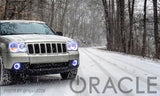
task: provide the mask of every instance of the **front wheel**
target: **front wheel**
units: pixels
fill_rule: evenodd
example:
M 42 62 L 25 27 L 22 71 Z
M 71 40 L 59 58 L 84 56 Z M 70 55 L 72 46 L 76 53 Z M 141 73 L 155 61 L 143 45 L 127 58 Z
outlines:
M 2 58 L 0 56 L 0 84 L 1 86 L 8 85 L 12 83 L 12 78 L 11 74 L 9 70 L 4 69 L 2 62 Z
M 60 73 L 60 74 L 63 80 L 64 79 L 75 79 L 77 75 L 78 69 L 74 69 L 76 70 L 72 70 L 67 72 Z
M 1 70 L 1 71 L 0 75 L 1 73 L 0 78 L 0 85 L 3 86 L 8 85 L 12 83 L 12 77 L 10 71 L 8 70 Z M 3 73 L 1 72 L 3 71 Z

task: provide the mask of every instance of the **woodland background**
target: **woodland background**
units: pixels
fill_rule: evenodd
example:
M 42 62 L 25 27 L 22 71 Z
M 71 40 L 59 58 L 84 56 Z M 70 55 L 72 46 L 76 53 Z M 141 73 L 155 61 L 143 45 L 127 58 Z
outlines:
M 160 58 L 160 27 L 159 29 L 160 23 L 160 0 L 0 0 L 0 20 L 37 20 L 44 21 L 56 31 L 63 31 L 64 35 L 75 39 L 79 42 L 79 46 L 83 47 L 98 46 L 106 46 L 106 50 L 113 51 L 123 52 L 129 54 L 138 55 L 146 57 L 156 58 Z

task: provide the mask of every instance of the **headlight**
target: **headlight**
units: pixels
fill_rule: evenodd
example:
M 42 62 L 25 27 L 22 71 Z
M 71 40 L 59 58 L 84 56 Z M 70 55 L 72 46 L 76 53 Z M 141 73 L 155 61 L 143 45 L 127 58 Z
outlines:
M 11 52 L 26 52 L 27 50 L 26 44 L 24 43 L 15 42 L 11 42 L 9 45 L 9 48 Z
M 67 42 L 67 50 L 70 51 L 77 51 L 78 49 L 78 43 L 75 41 L 69 41 L 71 42 Z

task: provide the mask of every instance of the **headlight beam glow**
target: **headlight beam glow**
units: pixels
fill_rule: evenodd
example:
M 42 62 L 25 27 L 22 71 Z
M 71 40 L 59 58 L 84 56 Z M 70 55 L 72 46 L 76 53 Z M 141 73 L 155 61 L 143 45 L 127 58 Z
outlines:
M 12 42 L 9 44 L 9 48 L 11 52 L 26 52 L 27 51 L 27 47 L 26 47 L 25 43 Z
M 71 42 L 67 42 L 67 50 L 70 51 L 77 51 L 78 49 L 78 43 L 75 41 L 69 41 Z

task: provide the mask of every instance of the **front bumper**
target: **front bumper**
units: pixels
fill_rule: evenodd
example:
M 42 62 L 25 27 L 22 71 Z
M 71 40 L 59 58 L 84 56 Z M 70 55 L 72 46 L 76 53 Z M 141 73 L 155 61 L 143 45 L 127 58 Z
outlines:
M 72 64 L 73 60 L 72 60 L 68 62 L 56 63 L 49 63 L 41 64 L 43 63 L 39 64 L 35 64 L 25 63 L 21 63 L 22 66 L 21 67 L 19 70 L 15 70 L 12 66 L 11 73 L 14 74 L 23 74 L 34 75 L 38 75 L 53 74 L 60 73 L 76 69 L 79 67 L 79 63 L 77 66 L 73 66 Z
M 79 60 L 79 52 L 77 51 L 70 51 L 70 52 L 59 54 L 61 53 L 53 54 L 35 54 L 31 55 L 26 53 L 5 53 L 2 58 L 3 58 L 3 62 L 5 70 L 6 69 L 12 69 L 13 65 L 13 64 L 18 63 L 29 63 L 31 66 L 31 64 L 35 64 L 39 65 L 37 64 L 50 63 L 63 63 L 70 62 L 72 60 Z

